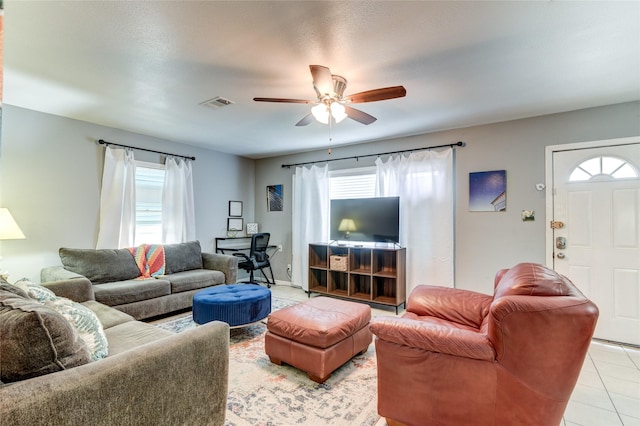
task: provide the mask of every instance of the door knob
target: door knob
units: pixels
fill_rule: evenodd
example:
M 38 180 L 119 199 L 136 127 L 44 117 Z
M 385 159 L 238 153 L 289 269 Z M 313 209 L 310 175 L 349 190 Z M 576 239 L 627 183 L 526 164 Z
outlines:
M 565 257 L 564 253 L 560 252 L 561 253 L 557 253 L 556 257 L 559 259 L 564 259 Z

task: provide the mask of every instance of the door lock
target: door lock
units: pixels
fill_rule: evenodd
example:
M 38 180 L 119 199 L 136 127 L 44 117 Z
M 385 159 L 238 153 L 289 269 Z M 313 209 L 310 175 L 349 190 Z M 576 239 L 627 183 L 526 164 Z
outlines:
M 559 253 L 555 256 L 559 259 L 564 259 L 565 257 L 564 253 L 561 252 Z
M 566 247 L 566 238 L 564 237 L 556 237 L 555 241 L 556 243 L 556 248 L 560 250 L 564 250 Z

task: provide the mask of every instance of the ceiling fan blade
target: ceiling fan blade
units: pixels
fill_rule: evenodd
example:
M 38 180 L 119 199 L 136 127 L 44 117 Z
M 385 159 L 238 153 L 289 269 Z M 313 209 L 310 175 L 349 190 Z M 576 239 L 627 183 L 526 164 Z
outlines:
M 351 107 L 347 105 L 344 105 L 345 109 L 345 113 L 346 113 L 348 117 L 363 124 L 368 125 L 376 121 L 376 118 L 360 110 Z
M 312 113 L 309 113 L 301 119 L 295 126 L 304 126 L 308 125 L 312 122 L 314 117 L 313 117 Z
M 324 66 L 318 65 L 309 65 L 310 69 L 313 79 L 313 84 L 317 94 L 319 98 L 323 96 L 328 94 L 330 96 L 334 95 L 333 81 L 331 72 L 329 68 Z
M 391 87 L 377 89 L 361 92 L 346 96 L 343 100 L 353 103 L 361 103 L 385 100 L 403 97 L 406 96 L 406 89 L 402 86 L 395 86 Z
M 316 103 L 316 101 L 310 100 L 293 99 L 279 98 L 268 98 L 257 97 L 253 98 L 254 101 L 263 102 L 269 102 L 290 103 L 302 103 L 307 104 L 312 103 Z

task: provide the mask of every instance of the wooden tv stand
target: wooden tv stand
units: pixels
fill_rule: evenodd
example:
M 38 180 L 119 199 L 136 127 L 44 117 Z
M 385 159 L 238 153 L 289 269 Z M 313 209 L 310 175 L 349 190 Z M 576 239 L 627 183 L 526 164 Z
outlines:
M 394 306 L 397 312 L 399 306 L 406 302 L 406 248 L 340 246 L 321 243 L 309 244 L 309 292 L 322 293 L 357 300 L 386 305 Z M 332 261 L 332 256 L 340 256 Z

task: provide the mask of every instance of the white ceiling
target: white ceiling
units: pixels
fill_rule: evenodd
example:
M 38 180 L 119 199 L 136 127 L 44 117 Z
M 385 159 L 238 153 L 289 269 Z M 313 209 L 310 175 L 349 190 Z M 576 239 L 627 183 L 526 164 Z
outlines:
M 631 101 L 640 99 L 640 2 L 593 1 L 514 2 L 398 1 L 139 1 L 5 1 L 4 103 L 239 155 L 256 158 L 327 147 L 329 143 L 329 127 L 315 122 L 305 128 L 293 126 L 309 111 L 310 105 L 253 102 L 253 96 L 315 99 L 308 65 L 321 64 L 349 80 L 345 94 L 401 84 L 408 90 L 405 98 L 353 105 L 379 119 L 369 127 L 348 119 L 332 128 L 333 146 L 343 145 Z M 198 104 L 219 95 L 233 101 L 233 105 L 213 111 Z

